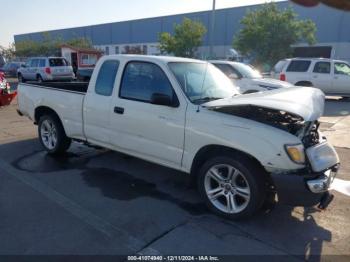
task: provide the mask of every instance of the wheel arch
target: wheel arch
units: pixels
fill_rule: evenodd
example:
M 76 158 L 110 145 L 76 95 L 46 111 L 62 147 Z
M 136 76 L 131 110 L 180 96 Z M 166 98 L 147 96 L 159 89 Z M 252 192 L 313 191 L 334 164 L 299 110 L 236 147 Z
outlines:
M 51 108 L 47 106 L 40 106 L 36 108 L 34 114 L 34 118 L 35 124 L 38 124 L 40 119 L 43 115 L 53 115 L 58 118 L 60 122 L 64 129 L 63 121 L 62 123 L 62 121 L 58 114 L 57 115 L 56 111 Z
M 314 86 L 312 82 L 307 80 L 304 81 L 303 79 L 303 81 L 299 81 L 295 83 L 295 86 L 308 86 L 309 87 Z
M 214 145 L 207 145 L 198 150 L 192 162 L 190 173 L 193 176 L 197 176 L 198 173 L 197 173 L 200 168 L 207 160 L 216 155 L 220 155 L 225 154 L 235 155 L 238 157 L 243 157 L 252 160 L 253 162 L 264 170 L 265 170 L 263 166 L 258 159 L 257 159 L 253 156 L 247 153 L 237 149 L 221 145 L 216 145 L 212 144 Z

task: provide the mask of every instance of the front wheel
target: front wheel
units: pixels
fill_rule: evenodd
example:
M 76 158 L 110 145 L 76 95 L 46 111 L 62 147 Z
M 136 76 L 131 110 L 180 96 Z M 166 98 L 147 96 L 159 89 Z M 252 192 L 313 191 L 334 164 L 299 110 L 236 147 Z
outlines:
M 27 81 L 23 78 L 22 74 L 19 73 L 18 76 L 18 82 L 20 83 L 24 83 Z
M 71 139 L 66 136 L 64 129 L 60 121 L 57 116 L 53 115 L 45 115 L 40 118 L 39 122 L 38 127 L 39 138 L 41 143 L 45 149 L 49 154 L 59 154 L 63 153 L 68 150 L 71 143 Z
M 265 199 L 266 193 L 265 186 L 264 173 L 254 161 L 244 157 L 240 158 L 233 155 L 215 157 L 209 160 L 202 166 L 198 178 L 198 188 L 202 198 L 210 210 L 218 214 L 227 218 L 234 219 L 248 218 L 257 212 L 261 207 Z

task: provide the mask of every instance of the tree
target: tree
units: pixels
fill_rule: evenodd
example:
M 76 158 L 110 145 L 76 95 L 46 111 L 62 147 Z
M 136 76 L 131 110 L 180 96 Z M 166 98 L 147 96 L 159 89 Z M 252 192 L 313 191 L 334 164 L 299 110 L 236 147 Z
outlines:
M 8 61 L 12 60 L 15 56 L 15 45 L 13 44 L 11 44 L 7 47 L 0 46 L 0 56 L 1 56 L 7 60 Z
M 86 38 L 81 37 L 73 38 L 69 40 L 65 41 L 60 37 L 53 38 L 49 33 L 43 33 L 41 41 L 25 40 L 16 42 L 15 47 L 16 51 L 15 52 L 18 57 L 44 56 L 49 56 L 60 55 L 60 49 L 62 45 L 66 44 L 74 47 L 85 48 L 93 48 L 91 40 Z
M 180 24 L 174 24 L 174 33 L 173 37 L 169 32 L 163 32 L 159 35 L 160 49 L 162 53 L 171 53 L 176 56 L 187 57 L 194 57 L 195 53 L 197 49 L 202 43 L 202 38 L 207 31 L 204 25 L 200 22 L 192 20 L 188 18 L 184 18 L 183 22 Z
M 254 61 L 258 66 L 265 64 L 272 65 L 281 59 L 292 55 L 292 45 L 303 41 L 313 45 L 316 41 L 315 35 L 316 29 L 316 25 L 310 20 L 299 20 L 291 6 L 283 10 L 279 10 L 275 3 L 269 3 L 254 11 L 249 11 L 246 15 L 240 22 L 243 27 L 234 38 L 233 47 L 239 50 L 244 55 L 250 56 L 256 61 Z

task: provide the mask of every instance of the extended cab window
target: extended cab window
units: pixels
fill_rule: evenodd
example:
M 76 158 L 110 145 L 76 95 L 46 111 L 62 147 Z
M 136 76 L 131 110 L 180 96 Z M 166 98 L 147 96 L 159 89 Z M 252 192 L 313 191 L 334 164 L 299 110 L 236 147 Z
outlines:
M 175 94 L 171 85 L 167 77 L 160 67 L 154 64 L 145 62 L 129 62 L 125 68 L 121 85 L 120 93 L 120 97 L 132 100 L 136 100 L 146 102 L 150 102 L 152 94 L 157 93 L 166 95 L 173 98 Z
M 350 76 L 350 69 L 349 65 L 348 65 L 344 63 L 335 63 L 334 72 L 335 74 L 346 75 Z
M 307 72 L 311 63 L 311 61 L 305 60 L 295 60 L 291 61 L 286 71 L 289 72 Z
M 317 62 L 314 67 L 314 68 L 313 72 L 316 73 L 330 74 L 330 63 L 328 62 Z
M 105 96 L 109 96 L 112 94 L 115 80 L 119 65 L 119 61 L 113 60 L 108 60 L 103 63 L 98 74 L 96 82 L 95 89 L 96 94 L 102 95 Z

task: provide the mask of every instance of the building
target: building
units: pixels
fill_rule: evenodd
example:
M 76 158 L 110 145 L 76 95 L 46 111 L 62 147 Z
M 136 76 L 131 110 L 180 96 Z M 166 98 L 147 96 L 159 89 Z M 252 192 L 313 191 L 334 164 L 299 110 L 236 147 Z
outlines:
M 207 11 L 175 15 L 119 22 L 81 27 L 49 31 L 50 35 L 60 37 L 66 40 L 71 38 L 84 37 L 91 39 L 95 47 L 101 50 L 106 54 L 133 53 L 150 54 L 155 55 L 159 54 L 158 43 L 158 34 L 165 31 L 172 33 L 174 24 L 182 22 L 183 18 L 187 17 L 201 22 L 207 27 L 208 31 L 203 40 L 203 46 L 199 48 L 199 52 L 198 56 L 202 58 L 207 57 L 209 52 L 209 44 L 212 33 L 213 39 L 213 50 L 216 57 L 221 58 L 227 58 L 230 54 L 230 49 L 232 48 L 233 36 L 237 33 L 240 28 L 240 21 L 249 8 L 252 10 L 260 6 L 256 6 L 229 8 L 216 10 L 215 15 L 215 28 L 213 32 L 210 32 L 211 18 L 211 11 Z M 337 10 L 323 5 L 311 8 L 307 8 L 288 2 L 278 2 L 277 4 L 280 8 L 284 8 L 291 4 L 301 19 L 311 19 L 317 24 L 317 46 L 322 46 L 318 50 L 323 50 L 321 54 L 329 54 L 330 58 L 344 59 L 350 61 L 350 31 L 347 27 L 350 23 L 350 12 Z M 32 33 L 19 35 L 14 36 L 16 42 L 28 39 L 39 41 L 43 39 L 43 32 Z M 300 43 L 297 47 L 304 47 L 306 44 Z M 318 52 L 311 52 L 318 57 Z

